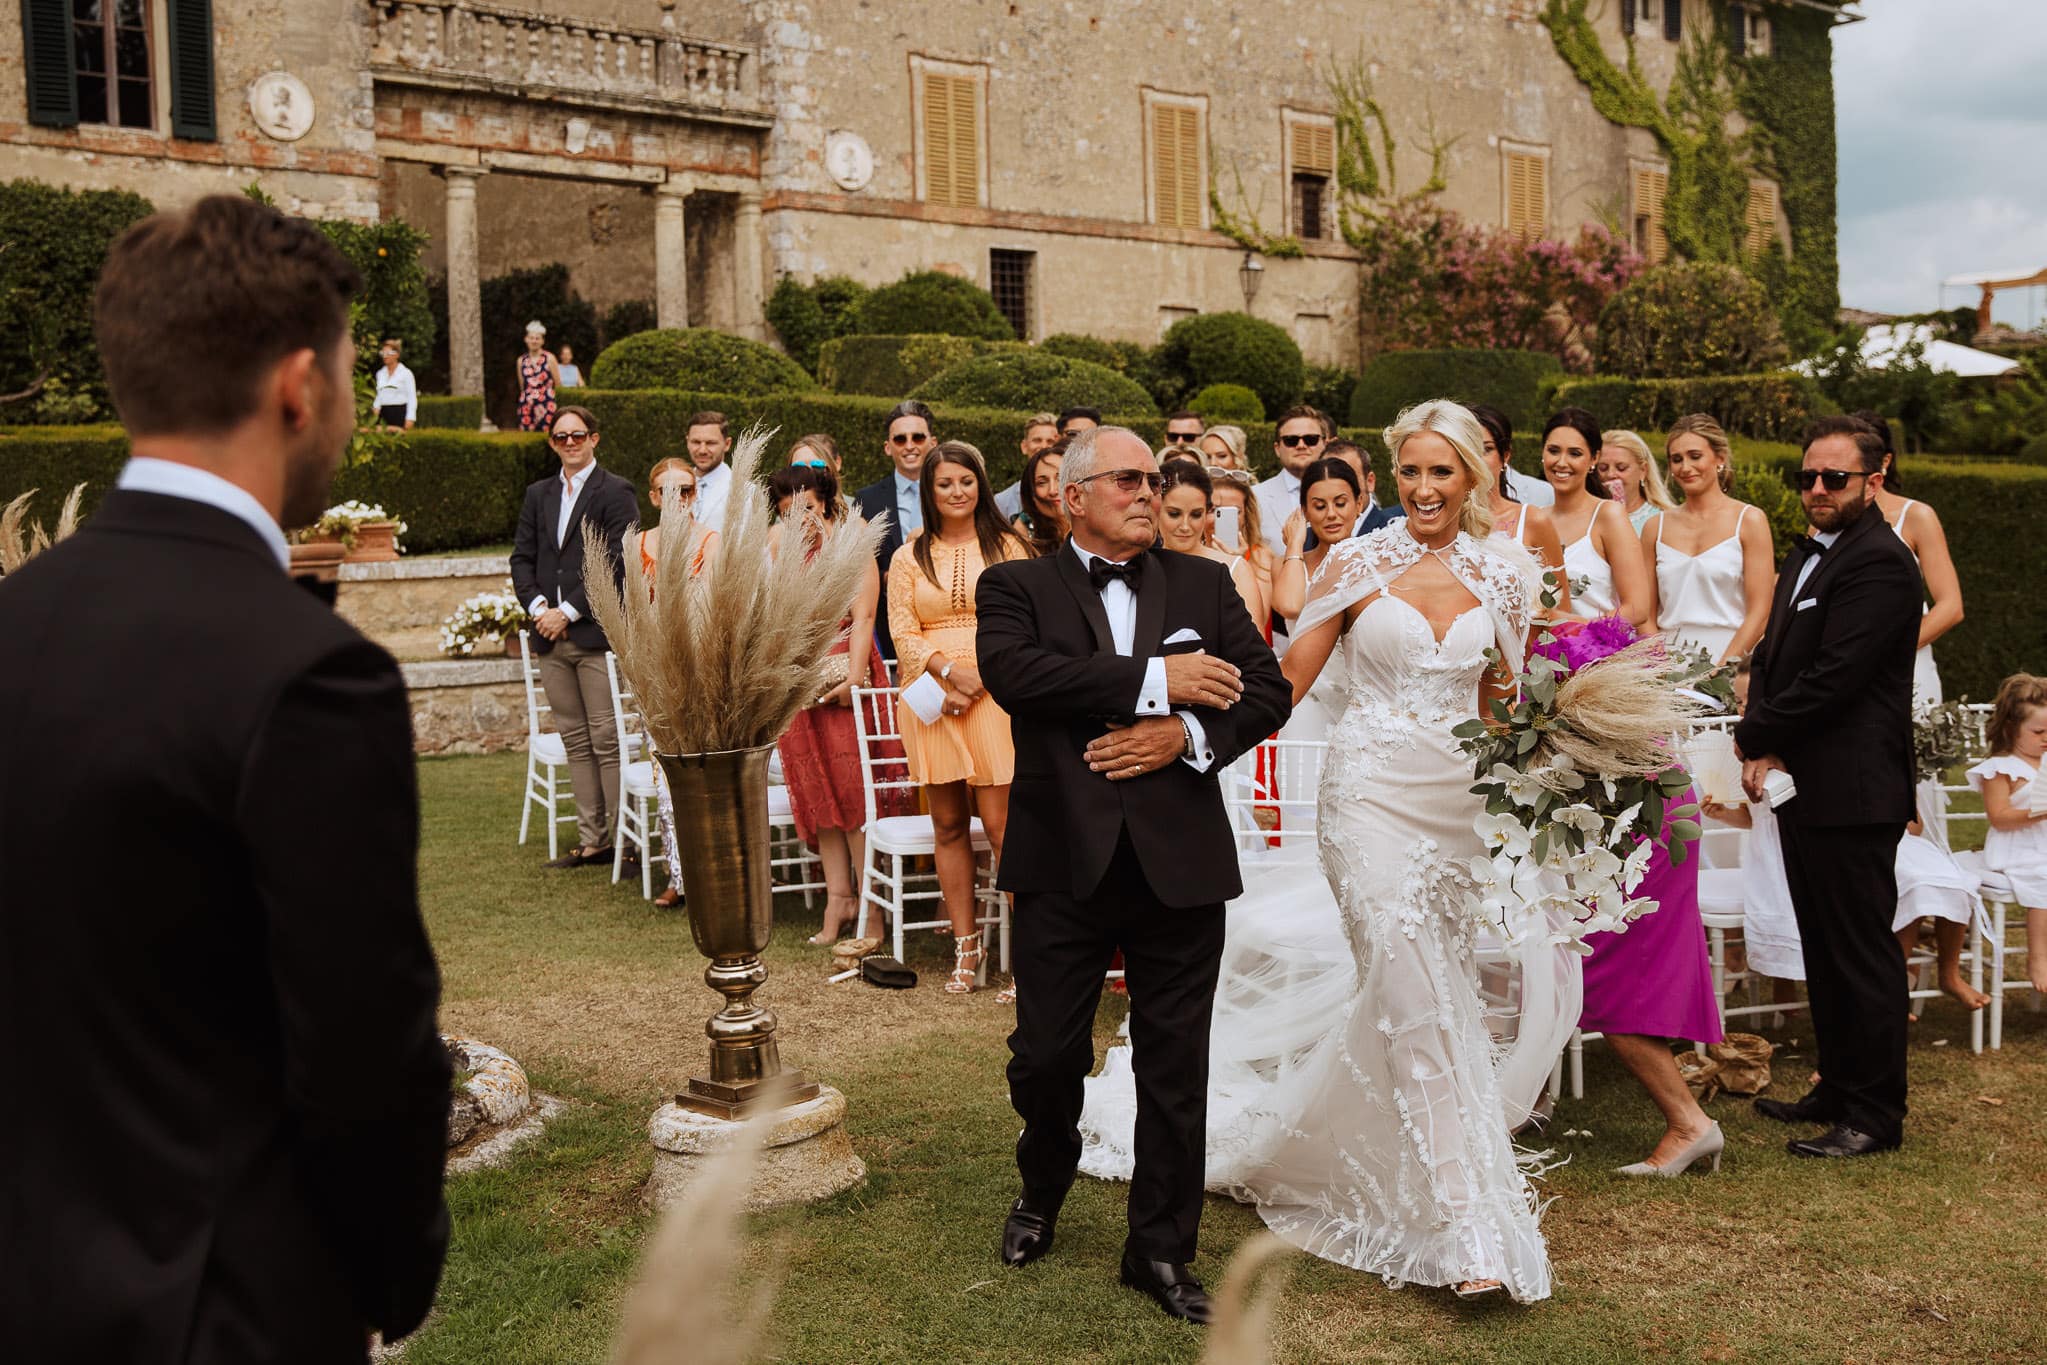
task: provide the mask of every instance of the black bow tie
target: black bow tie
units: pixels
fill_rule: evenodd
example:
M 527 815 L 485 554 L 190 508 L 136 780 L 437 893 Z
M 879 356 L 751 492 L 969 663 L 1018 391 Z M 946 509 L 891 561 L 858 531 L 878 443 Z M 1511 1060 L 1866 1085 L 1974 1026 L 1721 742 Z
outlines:
M 1805 554 L 1809 558 L 1816 558 L 1825 553 L 1828 547 L 1823 543 L 1812 537 L 1801 535 L 1795 538 L 1795 543 Z
M 1098 557 L 1092 560 L 1089 567 L 1089 578 L 1094 589 L 1099 593 L 1112 581 L 1121 581 L 1135 593 L 1142 570 L 1142 555 L 1121 563 L 1115 563 Z

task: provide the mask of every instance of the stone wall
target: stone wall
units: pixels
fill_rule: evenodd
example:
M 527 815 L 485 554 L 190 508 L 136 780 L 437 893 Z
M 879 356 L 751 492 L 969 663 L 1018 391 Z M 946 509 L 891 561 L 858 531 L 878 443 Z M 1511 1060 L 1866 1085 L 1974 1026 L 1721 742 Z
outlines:
M 410 697 L 416 754 L 424 755 L 481 754 L 523 748 L 529 729 L 519 660 L 502 658 L 491 660 L 405 663 L 402 667 Z
M 441 659 L 440 627 L 468 597 L 507 589 L 509 566 L 507 556 L 469 556 L 461 557 L 409 559 L 378 563 L 345 563 L 341 566 L 336 601 L 336 612 L 402 661 Z

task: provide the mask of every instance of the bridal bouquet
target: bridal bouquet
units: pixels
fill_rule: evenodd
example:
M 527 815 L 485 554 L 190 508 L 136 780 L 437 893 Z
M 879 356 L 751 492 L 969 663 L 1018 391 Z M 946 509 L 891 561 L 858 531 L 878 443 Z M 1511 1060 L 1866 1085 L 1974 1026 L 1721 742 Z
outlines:
M 1559 623 L 1542 629 L 1518 681 L 1518 698 L 1492 700 L 1488 717 L 1464 722 L 1453 731 L 1477 766 L 1474 793 L 1485 796 L 1487 808 L 1474 824 L 1489 852 L 1472 861 L 1471 911 L 1505 928 L 1511 941 L 1557 924 L 1581 951 L 1584 934 L 1621 929 L 1656 904 L 1633 896 L 1669 822 L 1669 857 L 1680 864 L 1701 833 L 1696 804 L 1671 805 L 1692 780 L 1676 759 L 1674 739 L 1694 718 L 1713 709 L 1721 686 L 1709 658 L 1679 654 L 1659 640 L 1642 640 L 1621 617 Z

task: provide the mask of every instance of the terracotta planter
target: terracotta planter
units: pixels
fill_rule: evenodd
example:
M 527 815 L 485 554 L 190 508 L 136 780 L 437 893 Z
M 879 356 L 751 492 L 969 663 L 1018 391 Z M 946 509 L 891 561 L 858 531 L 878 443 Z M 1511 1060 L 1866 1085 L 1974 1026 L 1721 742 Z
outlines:
M 393 521 L 363 523 L 356 527 L 353 546 L 345 556 L 347 562 L 382 562 L 395 561 L 400 558 L 397 542 L 397 523 Z
M 344 548 L 337 539 L 296 544 L 290 547 L 290 572 L 294 578 L 308 578 L 321 583 L 332 583 L 338 580 L 338 569 L 344 558 Z

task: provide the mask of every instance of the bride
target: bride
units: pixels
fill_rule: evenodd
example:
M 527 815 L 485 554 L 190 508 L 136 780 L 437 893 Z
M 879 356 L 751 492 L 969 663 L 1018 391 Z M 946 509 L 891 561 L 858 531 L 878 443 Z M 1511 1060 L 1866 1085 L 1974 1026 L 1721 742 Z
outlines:
M 1450 731 L 1512 688 L 1538 604 L 1538 568 L 1521 548 L 1491 539 L 1482 428 L 1466 408 L 1439 399 L 1405 411 L 1386 432 L 1405 519 L 1334 547 L 1313 583 L 1283 666 L 1298 700 L 1339 647 L 1349 674 L 1346 708 L 1329 734 L 1317 806 L 1320 870 L 1246 862 L 1248 890 L 1233 905 L 1211 1031 L 1208 1185 L 1252 1202 L 1275 1233 L 1312 1254 L 1404 1284 L 1451 1285 L 1463 1296 L 1502 1289 L 1523 1303 L 1548 1297 L 1551 1277 L 1538 1223 L 1540 1205 L 1508 1132 L 1527 1118 L 1578 1013 L 1578 959 L 1546 925 L 1508 924 L 1504 941 L 1479 918 L 1465 865 L 1481 852 L 1471 766 Z M 1082 1170 L 1127 1180 L 1135 1100 L 1126 1049 L 1115 1048 L 1088 1089 Z M 1519 996 L 1514 1041 L 1497 1042 L 1479 986 L 1482 967 L 1494 995 Z

